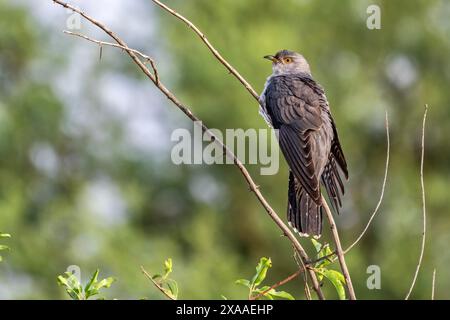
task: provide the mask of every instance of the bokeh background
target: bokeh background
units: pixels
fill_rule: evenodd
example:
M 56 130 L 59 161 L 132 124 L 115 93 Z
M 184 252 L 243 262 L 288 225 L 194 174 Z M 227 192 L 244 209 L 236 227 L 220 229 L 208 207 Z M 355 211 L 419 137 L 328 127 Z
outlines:
M 73 19 L 72 14 L 49 0 L 0 0 L 0 231 L 11 233 L 13 238 L 2 241 L 11 247 L 0 264 L 0 299 L 66 299 L 65 291 L 56 285 L 56 277 L 70 265 L 79 265 L 84 282 L 98 266 L 103 277 L 114 276 L 118 280 L 103 294 L 108 298 L 163 298 L 140 273 L 140 264 L 155 274 L 161 270 L 164 259 L 171 257 L 175 263 L 173 277 L 179 282 L 181 298 L 203 299 L 246 298 L 246 290 L 234 284 L 235 279 L 251 277 L 260 256 L 272 257 L 273 265 L 266 280 L 269 285 L 295 272 L 292 249 L 249 190 L 240 173 L 232 165 L 174 165 L 170 160 L 172 130 L 179 128 L 192 129 L 192 124 L 148 81 L 122 51 L 105 47 L 100 61 L 98 46 L 61 33 Z M 420 250 L 422 220 L 419 172 L 421 123 L 425 103 L 429 104 L 425 165 L 425 178 L 428 206 L 428 231 L 424 261 L 412 298 L 430 299 L 433 268 L 437 269 L 436 298 L 450 298 L 449 202 L 450 154 L 448 139 L 450 132 L 450 2 L 437 0 L 407 1 L 209 0 L 165 1 L 197 24 L 221 52 L 259 92 L 271 71 L 269 63 L 260 57 L 286 48 L 302 52 L 309 61 L 315 78 L 325 87 L 351 172 L 341 215 L 336 218 L 345 247 L 361 232 L 378 200 L 384 171 L 386 143 L 384 112 L 389 110 L 391 134 L 391 164 L 384 201 L 365 238 L 346 256 L 358 297 L 368 299 L 403 299 L 410 286 Z M 71 2 L 105 23 L 132 46 L 156 58 L 162 81 L 211 128 L 267 128 L 252 97 L 213 57 L 189 29 L 148 0 L 80 0 Z M 258 164 L 247 166 L 266 197 L 283 218 L 286 214 L 287 170 L 283 159 L 279 174 L 261 177 Z M 372 3 L 381 7 L 381 30 L 368 30 L 366 8 Z M 366 285 L 368 265 L 381 267 L 381 290 L 369 290 Z M 299 299 L 304 299 L 302 284 L 298 279 L 283 287 Z M 80 32 L 106 41 L 106 36 L 82 20 Z M 324 290 L 329 299 L 338 297 L 330 284 L 324 283 Z M 304 246 L 312 253 L 312 245 L 303 239 Z M 330 240 L 327 226 L 323 240 Z

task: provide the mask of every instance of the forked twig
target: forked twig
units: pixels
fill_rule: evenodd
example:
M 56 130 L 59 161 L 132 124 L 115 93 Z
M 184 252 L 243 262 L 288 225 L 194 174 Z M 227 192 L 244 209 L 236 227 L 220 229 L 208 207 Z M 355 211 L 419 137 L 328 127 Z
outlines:
M 64 29 L 63 33 L 70 35 L 79 37 L 91 42 L 98 44 L 100 47 L 100 58 L 101 60 L 103 46 L 108 46 L 118 48 L 127 51 L 135 53 L 146 61 L 149 62 L 152 68 L 155 77 L 155 81 L 159 83 L 159 76 L 158 71 L 156 67 L 155 61 L 149 56 L 135 49 L 130 48 L 116 43 L 101 41 L 94 39 L 82 34 L 73 32 Z

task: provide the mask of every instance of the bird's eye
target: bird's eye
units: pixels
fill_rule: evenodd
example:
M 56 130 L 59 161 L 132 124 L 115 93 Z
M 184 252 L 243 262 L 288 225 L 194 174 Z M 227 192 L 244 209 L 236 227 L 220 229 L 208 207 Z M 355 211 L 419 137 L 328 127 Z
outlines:
M 284 59 L 285 63 L 291 63 L 292 61 L 292 59 L 290 58 L 286 58 Z

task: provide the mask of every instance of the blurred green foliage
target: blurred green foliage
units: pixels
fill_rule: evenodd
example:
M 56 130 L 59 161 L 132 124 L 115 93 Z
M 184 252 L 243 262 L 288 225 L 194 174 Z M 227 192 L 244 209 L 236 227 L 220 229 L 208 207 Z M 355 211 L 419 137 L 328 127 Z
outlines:
M 97 269 L 92 276 L 88 283 L 83 287 L 79 280 L 73 273 L 69 272 L 65 272 L 64 274 L 57 277 L 57 281 L 60 286 L 64 287 L 67 293 L 72 300 L 87 300 L 94 296 L 99 295 L 102 288 L 109 288 L 115 280 L 114 278 L 110 277 L 98 281 L 99 270 Z M 100 300 L 105 298 L 101 297 Z
M 233 281 L 262 256 L 270 256 L 275 263 L 265 282 L 273 284 L 296 270 L 292 249 L 249 191 L 240 173 L 232 166 L 175 166 L 170 161 L 170 131 L 179 127 L 193 128 L 166 99 L 158 101 L 159 94 L 120 51 L 104 48 L 102 61 L 98 61 L 98 47 L 61 34 L 68 13 L 48 1 L 48 11 L 58 12 L 58 28 L 50 28 L 35 17 L 31 7 L 4 0 L 0 0 L 0 228 L 15 236 L 7 242 L 14 250 L 0 265 L 0 298 L 65 298 L 65 292 L 53 284 L 55 276 L 74 263 L 84 270 L 100 269 L 117 276 L 117 281 L 109 290 L 109 295 L 118 298 L 163 298 L 143 278 L 138 266 L 144 265 L 150 270 L 157 270 L 161 261 L 170 255 L 178 263 L 174 275 L 181 288 L 179 298 L 242 298 Z M 448 199 L 450 114 L 450 73 L 449 2 L 436 0 L 362 1 L 257 0 L 241 1 L 222 0 L 166 1 L 197 24 L 222 54 L 261 92 L 271 66 L 261 57 L 285 48 L 301 52 L 309 60 L 314 78 L 325 87 L 349 165 L 350 175 L 341 215 L 336 218 L 344 246 L 355 239 L 366 223 L 378 199 L 384 170 L 386 142 L 383 111 L 389 111 L 391 132 L 391 164 L 385 199 L 379 213 L 365 238 L 346 257 L 358 297 L 369 299 L 404 297 L 412 279 L 420 248 L 421 212 L 419 174 L 421 119 L 425 102 L 430 106 L 425 153 L 425 182 L 427 190 L 429 228 L 423 267 L 412 298 L 430 298 L 432 269 L 437 268 L 436 298 L 450 298 L 449 205 Z M 146 45 L 159 62 L 161 78 L 210 128 L 267 128 L 252 97 L 213 57 L 195 35 L 178 20 L 146 2 L 145 22 L 155 27 L 155 41 L 134 38 L 131 44 Z M 120 117 L 113 117 L 104 100 L 100 99 L 102 84 L 111 73 L 122 75 L 119 88 L 125 92 L 132 85 L 152 92 L 154 99 L 146 104 L 158 110 L 157 122 L 163 125 L 169 134 L 148 139 L 149 147 L 162 141 L 169 147 L 164 151 L 141 152 L 128 147 Z M 249 165 L 249 170 L 276 211 L 283 217 L 286 208 L 287 170 L 283 160 L 280 172 L 273 176 L 260 176 L 258 165 Z M 55 76 L 74 66 L 70 59 L 91 61 L 81 84 L 68 77 L 62 79 Z M 370 290 L 366 287 L 367 267 L 374 264 L 381 267 L 382 290 Z M 367 6 L 374 3 L 381 7 L 381 30 L 366 29 Z M 285 289 L 297 298 L 304 299 L 303 286 L 297 281 L 291 281 Z M 99 214 L 96 206 L 105 202 L 114 204 L 109 215 Z M 324 285 L 325 295 L 332 297 L 337 294 L 331 285 Z M 89 113 L 78 122 L 71 120 L 87 109 Z M 316 248 L 305 240 L 305 246 L 313 257 Z M 125 101 L 123 108 L 133 109 L 134 101 Z M 90 48 L 82 54 L 77 53 L 80 48 Z M 329 242 L 329 234 L 325 232 L 324 241 Z M 129 21 L 120 21 L 123 28 Z
M 10 238 L 11 237 L 10 234 L 5 233 L 1 233 L 0 231 L 0 239 Z M 0 245 L 0 251 L 3 251 L 11 249 L 6 245 L 2 244 L 1 244 Z M 3 259 L 3 258 L 0 254 L 0 263 Z

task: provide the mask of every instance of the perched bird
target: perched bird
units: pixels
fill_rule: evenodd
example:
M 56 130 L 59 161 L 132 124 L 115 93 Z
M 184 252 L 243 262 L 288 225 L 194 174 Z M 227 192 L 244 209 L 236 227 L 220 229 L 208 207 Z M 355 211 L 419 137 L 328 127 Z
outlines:
M 302 236 L 309 236 L 320 237 L 322 230 L 322 216 L 323 206 L 320 185 L 322 183 L 337 214 L 341 206 L 341 197 L 344 193 L 344 188 L 339 169 L 348 180 L 348 173 L 346 161 L 339 141 L 337 132 L 323 88 L 313 80 L 308 62 L 301 54 L 283 49 L 274 55 L 270 55 L 263 57 L 272 61 L 273 74 L 268 77 L 262 94 L 260 98 L 260 112 L 266 120 L 277 132 L 280 148 L 290 168 L 289 177 L 287 218 L 291 227 Z

